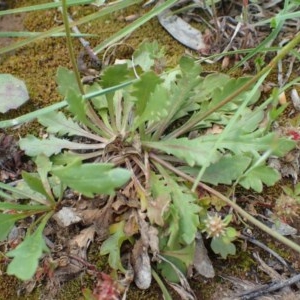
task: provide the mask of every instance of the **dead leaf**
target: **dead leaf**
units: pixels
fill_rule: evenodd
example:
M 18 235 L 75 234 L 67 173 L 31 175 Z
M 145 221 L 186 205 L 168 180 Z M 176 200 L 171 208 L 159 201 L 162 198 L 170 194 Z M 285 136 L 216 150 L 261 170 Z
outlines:
M 53 219 L 57 222 L 59 226 L 63 227 L 67 227 L 73 224 L 79 223 L 79 222 L 83 220 L 81 219 L 73 208 L 69 207 L 63 207 L 63 208 L 53 215 Z
M 148 200 L 147 215 L 150 220 L 151 223 L 154 223 L 160 226 L 164 226 L 164 221 L 163 216 L 166 211 L 167 211 L 171 200 L 169 195 L 161 195 L 154 199 L 149 197 Z
M 212 264 L 207 254 L 207 251 L 203 242 L 202 236 L 200 232 L 197 232 L 196 237 L 196 244 L 193 265 L 198 274 L 199 274 L 207 278 L 212 278 L 215 276 L 215 272 Z
M 94 239 L 95 231 L 95 226 L 91 226 L 82 230 L 79 235 L 76 236 L 69 241 L 68 246 L 69 244 L 70 254 L 76 256 L 77 256 L 81 258 L 86 259 L 87 257 L 86 253 L 88 248 L 90 244 Z
M 151 284 L 152 279 L 151 270 L 150 258 L 149 257 L 147 248 L 144 244 L 142 239 L 141 239 L 137 241 L 136 242 L 132 251 L 131 262 L 134 272 L 134 280 L 137 287 L 144 290 L 149 288 Z

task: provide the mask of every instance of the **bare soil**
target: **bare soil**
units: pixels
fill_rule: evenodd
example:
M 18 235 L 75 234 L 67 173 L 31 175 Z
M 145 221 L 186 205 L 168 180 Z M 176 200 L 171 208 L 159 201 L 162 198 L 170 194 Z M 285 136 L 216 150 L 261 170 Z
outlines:
M 240 239 L 236 242 L 237 248 L 237 255 L 224 260 L 209 251 L 216 273 L 215 279 L 208 279 L 198 275 L 191 279 L 190 283 L 198 300 L 237 299 L 233 296 L 253 288 L 276 281 L 282 281 L 298 274 L 300 270 L 300 254 L 293 251 L 275 241 L 264 233 L 254 228 L 251 228 L 252 237 L 271 248 L 283 258 L 292 269 L 288 269 L 284 266 L 267 251 L 249 241 Z M 35 86 L 28 86 L 33 93 L 29 110 L 33 107 L 37 108 L 46 105 L 42 100 L 49 97 L 56 100 L 54 77 L 57 65 L 61 63 L 68 65 L 66 49 L 62 49 L 64 42 L 60 40 L 47 40 L 11 53 L 1 58 L 0 72 L 11 72 L 18 74 L 30 83 L 39 82 L 34 70 L 46 65 L 47 70 L 43 70 L 48 75 L 49 83 Z M 83 299 L 82 289 L 86 287 L 94 288 L 96 278 L 90 277 L 86 268 L 84 272 L 78 272 L 77 276 L 68 276 L 64 273 L 64 281 L 58 282 L 52 279 L 50 273 L 40 281 L 35 281 L 24 284 L 5 274 L 5 258 L 2 262 L 0 282 L 0 299 L 12 300 L 17 298 L 17 294 L 21 294 L 20 299 Z M 28 158 L 24 157 L 15 144 L 2 138 L 0 142 L 0 151 L 1 181 L 17 179 L 22 170 L 29 170 L 33 167 Z M 280 194 L 281 190 L 280 185 L 293 183 L 291 178 L 279 183 L 274 189 L 266 189 L 263 195 L 264 199 L 257 195 L 250 195 L 243 192 L 237 195 L 237 201 L 242 200 L 241 205 L 245 207 L 250 207 L 254 199 L 258 213 L 263 214 L 266 201 L 272 209 L 273 203 Z M 37 19 L 29 21 L 28 15 L 23 14 L 5 16 L 0 18 L 0 31 L 12 31 L 33 30 L 34 24 L 39 24 L 40 16 L 34 15 Z M 300 299 L 299 286 L 293 285 L 266 295 L 243 299 Z M 155 283 L 148 291 L 140 291 L 132 284 L 127 294 L 127 299 L 163 299 L 159 288 Z M 100 245 L 96 240 L 87 250 L 89 263 L 105 272 L 109 272 L 107 262 L 98 255 Z M 81 228 L 75 226 L 64 230 L 53 222 L 50 227 L 53 232 L 60 231 L 61 243 L 66 242 L 65 236 L 70 239 L 78 234 Z M 22 135 L 28 132 L 39 132 L 39 129 L 26 126 L 19 132 L 13 132 L 16 137 L 19 133 Z M 298 216 L 288 222 L 300 233 L 300 220 Z M 16 39 L 0 38 L 0 48 L 5 47 Z M 161 39 L 168 42 L 172 39 L 164 32 Z M 185 51 L 183 47 L 176 45 L 180 56 Z M 172 291 L 173 299 L 184 299 L 173 291 Z M 300 237 L 295 235 L 290 238 L 300 244 Z M 55 61 L 55 55 L 63 56 L 59 63 Z M 53 14 L 49 13 L 40 18 L 53 18 Z M 254 258 L 252 254 L 258 254 L 264 262 Z M 154 19 L 149 26 L 160 26 Z M 27 55 L 29 61 L 24 68 L 24 59 Z M 240 222 L 238 226 L 242 231 L 245 225 Z M 44 48 L 50 48 L 52 53 L 47 52 Z M 167 50 L 171 56 L 173 50 Z M 23 113 L 22 109 L 15 114 Z M 210 244 L 206 241 L 208 250 Z M 8 153 L 16 154 L 8 156 Z M 27 76 L 33 77 L 28 80 Z M 176 40 L 171 42 L 177 44 Z M 37 31 L 41 31 L 38 26 Z M 40 90 L 44 90 L 45 95 Z

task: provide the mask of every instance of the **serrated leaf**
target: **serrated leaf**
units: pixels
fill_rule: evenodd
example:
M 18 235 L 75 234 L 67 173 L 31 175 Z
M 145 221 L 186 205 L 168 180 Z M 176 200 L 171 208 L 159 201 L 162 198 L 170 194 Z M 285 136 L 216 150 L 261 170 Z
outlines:
M 119 84 L 125 81 L 129 78 L 129 70 L 126 64 L 118 64 L 120 65 L 115 65 L 107 67 L 101 77 L 101 85 L 104 89 L 105 88 L 111 87 Z
M 148 42 L 142 43 L 134 53 L 133 55 L 134 61 L 135 64 L 140 66 L 144 72 L 146 72 L 150 70 L 155 64 L 155 60 L 163 58 L 164 51 L 159 46 L 157 42 L 158 41 L 155 41 L 151 43 Z
M 165 184 L 165 191 L 168 191 L 171 196 L 172 203 L 170 205 L 167 213 L 165 219 L 169 225 L 167 230 L 169 235 L 167 245 L 169 249 L 174 249 L 183 243 L 187 245 L 192 243 L 194 241 L 197 230 L 197 226 L 199 225 L 199 218 L 198 214 L 200 209 L 198 205 L 195 204 L 196 196 L 189 191 L 184 185 L 180 185 L 169 176 L 162 168 L 158 166 L 160 172 L 165 178 L 160 181 Z
M 0 113 L 4 113 L 10 110 L 10 109 L 14 109 L 17 108 L 23 104 L 28 101 L 29 97 L 27 89 L 25 83 L 21 80 L 9 74 L 0 74 Z
M 83 164 L 78 160 L 71 164 L 64 166 L 53 168 L 52 173 L 58 177 L 63 183 L 88 197 L 92 197 L 96 194 L 113 194 L 115 189 L 123 185 L 129 180 L 130 176 L 130 172 L 127 170 L 119 168 L 114 168 L 114 164 L 88 163 Z
M 157 122 L 164 118 L 168 115 L 168 111 L 171 105 L 171 103 L 169 100 L 169 95 L 167 89 L 165 88 L 161 85 L 157 85 L 154 91 L 150 96 L 146 105 L 146 107 L 144 111 L 141 116 L 137 119 L 136 125 L 137 127 L 141 124 L 145 122 Z
M 86 136 L 86 131 L 80 127 L 78 123 L 74 122 L 71 118 L 66 118 L 66 116 L 61 112 L 49 112 L 51 113 L 41 115 L 38 119 L 39 123 L 47 128 L 47 132 L 52 133 L 56 133 L 61 136 L 66 134 L 70 136 L 76 135 L 79 136 Z
M 62 151 L 62 149 L 79 150 L 98 149 L 97 143 L 96 145 L 71 142 L 67 140 L 58 138 L 51 136 L 47 139 L 43 139 L 41 140 L 32 135 L 27 135 L 26 138 L 21 139 L 19 143 L 21 149 L 24 150 L 27 155 L 32 156 L 44 155 L 49 157 Z
M 49 252 L 42 234 L 45 224 L 40 224 L 36 231 L 31 235 L 27 235 L 23 242 L 17 246 L 14 250 L 9 251 L 6 255 L 9 257 L 13 257 L 13 259 L 10 263 L 7 269 L 7 275 L 14 275 L 22 280 L 28 280 L 32 278 L 35 273 L 38 266 L 39 260 L 44 252 Z
M 213 92 L 217 89 L 222 89 L 222 88 L 230 79 L 231 78 L 227 75 L 222 73 L 213 73 L 206 76 L 205 77 L 203 81 L 200 85 L 196 87 L 197 93 L 196 98 L 197 96 L 197 101 L 200 102 L 210 99 Z
M 6 239 L 8 234 L 9 234 L 15 223 L 17 221 L 26 217 L 28 216 L 25 214 L 6 214 L 0 213 L 0 241 L 2 241 Z
M 60 66 L 57 71 L 56 77 L 56 81 L 58 85 L 58 89 L 59 93 L 63 96 L 66 96 L 68 91 L 70 88 L 74 90 L 78 93 L 80 93 L 80 92 L 76 79 L 74 72 L 67 69 L 68 68 L 62 67 Z
M 235 91 L 244 86 L 251 78 L 247 77 L 241 77 L 236 79 L 232 78 L 226 82 L 226 84 L 221 88 L 215 89 L 212 94 L 212 100 L 210 104 L 211 107 L 213 107 L 223 100 L 225 98 L 231 95 L 233 91 Z M 236 109 L 238 104 L 246 99 L 247 99 L 249 92 L 249 88 L 248 91 L 245 91 L 241 93 L 236 97 L 229 103 L 222 107 L 222 110 L 229 110 Z M 261 91 L 257 90 L 249 101 L 249 105 L 255 103 L 260 97 L 260 92 Z
M 197 165 L 199 166 L 203 165 L 207 163 L 207 157 L 209 156 L 214 145 L 214 142 L 207 142 L 203 141 L 203 138 L 199 138 L 191 140 L 187 138 L 181 138 L 177 139 L 170 139 L 165 141 L 153 142 L 149 142 L 145 143 L 146 146 L 166 152 L 167 154 L 171 154 L 187 162 L 191 166 Z M 215 162 L 219 159 L 220 155 L 216 152 L 212 157 L 211 162 Z
M 227 240 L 222 236 L 218 236 L 220 237 L 214 237 L 211 242 L 211 247 L 213 251 L 217 254 L 219 254 L 223 257 L 222 258 L 226 259 L 228 255 L 235 255 L 236 251 L 236 248 L 234 244 Z
M 162 81 L 154 72 L 148 72 L 142 74 L 139 81 L 133 84 L 133 90 L 131 93 L 132 96 L 135 97 L 136 107 L 136 112 L 137 116 L 141 116 L 145 109 L 151 95 L 154 91 L 157 85 L 163 82 Z
M 74 115 L 75 119 L 84 124 L 88 126 L 90 122 L 89 121 L 86 114 L 87 110 L 87 103 L 84 99 L 82 95 L 79 91 L 69 88 L 66 94 L 66 100 L 68 104 L 68 110 Z
M 262 192 L 263 186 L 263 184 L 266 184 L 267 186 L 271 186 L 275 184 L 281 177 L 279 173 L 279 172 L 272 168 L 267 166 L 259 166 L 254 168 L 245 175 L 245 177 L 242 177 L 239 182 L 240 185 L 247 189 L 251 188 L 254 190 L 258 192 Z
M 124 232 L 124 227 L 125 221 L 120 222 L 112 225 L 110 228 L 111 234 L 113 231 L 113 233 L 109 238 L 105 240 L 101 246 L 100 253 L 100 255 L 104 255 L 108 254 L 109 256 L 108 261 L 110 266 L 115 270 L 119 270 L 125 273 L 126 270 L 124 268 L 121 263 L 120 250 L 121 247 L 123 242 L 128 239 Z
M 233 181 L 240 177 L 250 164 L 252 160 L 247 156 L 238 155 L 233 156 L 225 156 L 220 158 L 220 160 L 214 163 L 207 167 L 202 177 L 201 176 L 201 181 L 212 184 L 216 185 L 221 184 L 232 184 Z M 200 170 L 198 168 L 182 167 L 181 170 L 192 175 L 196 177 Z
M 197 77 L 201 72 L 202 68 L 200 64 L 190 57 L 186 56 L 182 56 L 179 62 L 179 64 L 181 69 L 184 77 L 188 77 L 190 76 Z
M 172 196 L 173 204 L 178 212 L 179 216 L 179 239 L 182 239 L 186 244 L 190 244 L 194 241 L 197 230 L 197 226 L 199 225 L 199 218 L 198 214 L 200 209 L 199 206 L 194 203 L 196 199 L 195 200 L 195 195 L 190 194 L 188 191 L 184 191 L 184 189 L 174 182 L 173 182 L 171 186 L 172 192 Z M 172 224 L 169 225 L 172 226 Z

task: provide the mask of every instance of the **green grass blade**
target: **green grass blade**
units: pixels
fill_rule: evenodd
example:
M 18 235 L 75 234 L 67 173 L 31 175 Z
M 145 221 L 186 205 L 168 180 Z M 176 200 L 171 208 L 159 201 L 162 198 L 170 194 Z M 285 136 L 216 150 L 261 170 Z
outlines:
M 19 37 L 34 37 L 39 35 L 43 33 L 41 32 L 0 32 L 0 38 L 8 37 L 12 38 Z M 71 36 L 74 37 L 95 37 L 98 35 L 94 34 L 87 34 L 81 33 L 79 34 L 75 33 L 71 33 Z M 59 33 L 55 33 L 50 35 L 49 37 L 64 37 L 67 35 L 63 32 Z
M 60 7 L 62 2 L 61 1 L 59 2 L 53 2 L 42 4 L 30 6 L 27 6 L 14 9 L 11 9 L 0 11 L 0 16 L 11 14 L 21 13 L 28 12 L 36 11 L 41 10 L 45 10 L 53 8 L 57 8 Z M 69 0 L 67 6 L 72 6 L 77 5 L 88 4 L 94 1 L 92 0 Z
M 82 18 L 77 21 L 70 23 L 70 26 L 77 26 L 94 20 L 104 16 L 115 12 L 137 3 L 141 2 L 141 0 L 124 0 L 111 5 L 104 8 L 98 12 L 88 15 Z M 0 55 L 19 48 L 26 45 L 44 38 L 51 36 L 51 35 L 65 30 L 64 24 L 60 26 L 56 27 L 42 33 L 36 36 L 27 38 L 27 39 L 20 41 L 19 41 L 8 46 L 4 47 L 0 49 Z
M 96 54 L 100 52 L 107 47 L 115 43 L 135 30 L 148 21 L 152 18 L 156 16 L 166 9 L 170 7 L 178 1 L 175 0 L 167 0 L 167 1 L 160 5 L 154 8 L 149 12 L 145 14 L 141 17 L 116 33 L 112 35 L 107 39 L 103 42 L 94 48 L 94 51 Z
M 60 109 L 66 106 L 67 106 L 67 102 L 64 100 L 62 101 L 49 106 L 27 114 L 21 116 L 17 118 L 12 119 L 3 121 L 0 122 L 0 128 L 5 128 L 15 126 L 22 124 L 26 122 L 29 122 L 39 117 L 44 114 Z M 90 93 L 83 96 L 85 100 L 111 92 L 115 91 L 122 88 L 132 84 L 138 80 L 134 79 L 109 88 L 102 90 Z

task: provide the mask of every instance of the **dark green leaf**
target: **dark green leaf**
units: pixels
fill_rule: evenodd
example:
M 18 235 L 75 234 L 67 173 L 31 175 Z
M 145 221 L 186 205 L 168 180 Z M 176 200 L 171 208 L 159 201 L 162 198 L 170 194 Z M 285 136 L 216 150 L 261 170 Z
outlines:
M 113 194 L 115 189 L 123 185 L 129 180 L 130 176 L 130 172 L 127 170 L 118 168 L 114 168 L 114 164 L 88 163 L 83 164 L 78 160 L 73 163 L 66 166 L 53 168 L 52 173 L 58 177 L 63 183 L 88 197 L 92 197 L 96 194 Z
M 125 222 L 123 221 L 118 223 L 114 224 L 110 227 L 110 231 L 112 234 L 109 238 L 104 241 L 101 247 L 100 251 L 100 255 L 104 255 L 109 254 L 109 265 L 115 270 L 119 270 L 123 272 L 125 272 L 126 271 L 122 265 L 120 254 L 120 249 L 122 245 L 123 242 L 128 239 L 124 232 L 124 226 Z
M 243 177 L 241 179 L 238 183 L 247 189 L 251 188 L 256 191 L 258 192 L 262 192 L 263 186 L 263 184 L 266 184 L 267 186 L 271 186 L 275 184 L 281 177 L 278 171 L 267 166 L 258 166 L 253 169 L 249 172 Z

